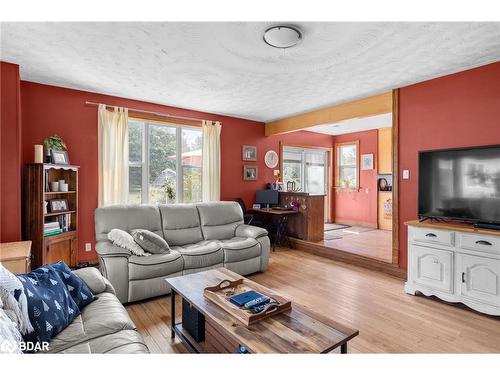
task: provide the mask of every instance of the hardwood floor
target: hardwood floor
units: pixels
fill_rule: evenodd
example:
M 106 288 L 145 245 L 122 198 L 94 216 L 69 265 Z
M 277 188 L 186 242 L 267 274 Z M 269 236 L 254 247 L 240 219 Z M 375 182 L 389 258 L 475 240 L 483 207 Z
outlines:
M 500 353 L 500 318 L 483 315 L 472 311 L 460 305 L 444 303 L 433 298 L 407 295 L 403 290 L 404 281 L 386 274 L 316 256 L 302 251 L 285 249 L 278 249 L 271 257 L 270 266 L 267 272 L 253 275 L 250 278 L 289 297 L 296 302 L 307 306 L 343 324 L 360 330 L 360 334 L 349 343 L 349 353 Z M 176 353 L 187 352 L 178 340 L 172 342 L 170 338 L 170 297 L 161 297 L 155 299 L 128 305 L 127 309 L 152 352 L 157 353 Z M 180 313 L 180 301 L 177 301 L 176 311 Z
M 350 234 L 338 239 L 328 240 L 324 240 L 317 243 L 327 247 L 355 254 L 382 261 L 388 263 L 392 263 L 392 231 L 374 229 L 369 231 Z M 346 227 L 345 231 L 349 231 L 351 229 Z M 335 235 L 336 231 L 329 231 Z

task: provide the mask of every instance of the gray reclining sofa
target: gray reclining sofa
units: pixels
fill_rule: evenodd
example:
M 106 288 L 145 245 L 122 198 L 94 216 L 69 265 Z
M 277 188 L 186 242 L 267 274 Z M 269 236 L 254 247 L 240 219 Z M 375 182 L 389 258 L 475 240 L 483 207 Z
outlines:
M 197 272 L 222 266 L 242 275 L 265 271 L 268 267 L 270 243 L 267 231 L 262 228 L 243 224 L 243 211 L 237 202 L 212 202 L 210 203 L 153 205 L 118 205 L 99 208 L 95 210 L 96 247 L 99 257 L 101 271 L 114 287 L 118 298 L 123 303 L 135 301 L 171 293 L 164 279 L 170 277 Z M 128 250 L 113 245 L 107 238 L 107 233 L 116 228 L 129 232 L 135 229 L 145 229 L 162 236 L 171 248 L 171 252 L 166 254 L 155 254 L 148 256 L 131 255 Z

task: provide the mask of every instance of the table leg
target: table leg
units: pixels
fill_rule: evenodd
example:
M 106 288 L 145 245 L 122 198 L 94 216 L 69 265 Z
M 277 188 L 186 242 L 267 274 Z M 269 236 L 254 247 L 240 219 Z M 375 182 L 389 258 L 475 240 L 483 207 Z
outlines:
M 286 243 L 291 248 L 290 243 L 287 237 L 288 221 L 288 215 L 280 215 L 278 219 L 278 222 L 277 237 L 275 242 L 280 246 L 286 245 L 284 244 Z
M 280 230 L 281 222 L 279 218 L 278 217 L 278 222 L 276 226 L 276 229 L 275 238 L 273 242 L 273 246 L 272 250 L 274 253 L 277 243 L 279 246 L 280 238 Z
M 347 354 L 347 343 L 345 343 L 341 345 L 341 354 Z
M 171 338 L 174 339 L 175 337 L 175 292 L 172 288 L 171 293 Z

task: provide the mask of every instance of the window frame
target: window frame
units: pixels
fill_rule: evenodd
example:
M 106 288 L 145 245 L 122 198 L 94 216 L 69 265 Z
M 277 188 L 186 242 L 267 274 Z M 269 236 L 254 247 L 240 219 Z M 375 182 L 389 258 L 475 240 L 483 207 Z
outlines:
M 142 174 L 141 177 L 141 204 L 149 204 L 149 164 L 150 157 L 149 134 L 150 126 L 164 126 L 170 128 L 174 128 L 176 132 L 176 196 L 175 203 L 184 203 L 183 184 L 184 172 L 182 162 L 182 132 L 183 129 L 194 129 L 199 130 L 203 139 L 202 127 L 198 126 L 179 124 L 169 122 L 137 117 L 129 116 L 128 121 L 133 121 L 142 123 L 142 157 L 140 162 L 134 162 L 128 161 L 128 171 L 132 165 L 132 167 L 141 167 Z M 200 167 L 201 175 L 203 175 L 203 165 Z M 200 191 L 201 195 L 202 197 L 202 191 Z
M 339 191 L 359 191 L 360 187 L 360 154 L 359 139 L 354 141 L 343 142 L 339 143 L 335 143 L 334 147 L 335 157 L 335 189 Z M 355 146 L 356 150 L 356 161 L 354 167 L 356 168 L 355 172 L 356 178 L 356 185 L 352 187 L 345 187 L 341 185 L 340 180 L 340 172 L 341 168 L 340 157 L 340 149 L 344 146 Z
M 284 154 L 288 152 L 300 154 L 300 161 L 295 161 L 293 162 L 300 165 L 300 187 L 301 191 L 306 192 L 308 175 L 307 169 L 306 154 L 324 154 L 324 195 L 327 196 L 328 194 L 329 178 L 329 159 L 328 154 L 329 150 L 325 148 L 317 147 L 306 147 L 292 146 L 282 145 L 281 159 L 282 161 L 281 166 L 281 170 L 284 171 L 284 165 L 286 161 Z M 284 172 L 283 174 L 283 183 L 287 184 L 286 183 L 284 177 Z

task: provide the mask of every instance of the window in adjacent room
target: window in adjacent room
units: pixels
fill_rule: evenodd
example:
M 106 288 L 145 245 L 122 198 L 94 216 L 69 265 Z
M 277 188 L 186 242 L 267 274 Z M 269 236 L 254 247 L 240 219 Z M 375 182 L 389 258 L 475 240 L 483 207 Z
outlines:
M 359 189 L 359 156 L 358 152 L 359 148 L 359 142 L 354 142 L 335 144 L 336 166 L 336 179 L 335 184 L 337 188 L 346 189 Z
M 202 160 L 202 128 L 183 126 L 160 122 L 135 119 L 129 119 L 129 203 L 150 203 L 154 204 L 171 203 L 182 203 L 199 202 L 202 198 L 201 190 Z
M 283 180 L 285 185 L 290 181 L 294 181 L 296 189 L 300 189 L 300 191 L 312 194 L 327 194 L 328 172 L 327 151 L 323 149 L 303 148 L 285 146 L 283 149 Z

